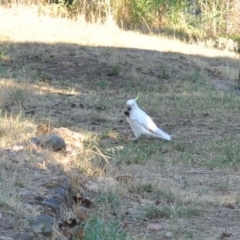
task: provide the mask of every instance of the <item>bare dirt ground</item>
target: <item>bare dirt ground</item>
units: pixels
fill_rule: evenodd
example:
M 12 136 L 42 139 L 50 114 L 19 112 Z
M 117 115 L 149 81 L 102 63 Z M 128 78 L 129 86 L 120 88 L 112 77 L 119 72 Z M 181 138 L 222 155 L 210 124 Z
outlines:
M 120 222 L 119 227 L 129 234 L 128 238 L 141 239 L 239 239 L 240 204 L 239 169 L 240 156 L 239 147 L 240 126 L 239 121 L 239 92 L 236 81 L 239 68 L 239 57 L 233 53 L 209 49 L 199 45 L 188 45 L 177 41 L 164 39 L 154 36 L 147 36 L 136 33 L 122 31 L 113 26 L 88 25 L 84 22 L 72 22 L 68 20 L 36 17 L 35 13 L 30 10 L 31 21 L 15 10 L 8 12 L 1 9 L 5 24 L 0 26 L 0 48 L 1 106 L 2 112 L 15 116 L 22 112 L 24 121 L 29 120 L 36 131 L 36 125 L 51 121 L 53 127 L 65 127 L 90 136 L 102 153 L 109 157 L 111 167 L 107 167 L 105 173 L 87 172 L 87 176 L 92 179 L 98 174 L 118 180 L 119 186 L 113 190 L 108 190 L 93 195 L 89 192 L 98 206 L 91 211 L 109 221 L 116 219 Z M 173 137 L 172 142 L 144 138 L 136 144 L 130 141 L 131 132 L 123 113 L 126 101 L 140 94 L 139 105 L 153 117 L 154 121 Z M 75 178 L 70 174 L 81 174 L 74 171 L 64 163 L 62 169 L 68 169 L 67 173 L 74 185 Z

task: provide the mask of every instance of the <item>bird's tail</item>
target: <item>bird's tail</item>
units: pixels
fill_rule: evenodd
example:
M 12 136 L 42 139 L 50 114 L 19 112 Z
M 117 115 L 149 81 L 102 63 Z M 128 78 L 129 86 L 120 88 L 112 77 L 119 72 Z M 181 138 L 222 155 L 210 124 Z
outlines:
M 171 136 L 160 129 L 158 127 L 157 133 L 159 136 L 159 137 L 169 141 L 171 141 Z

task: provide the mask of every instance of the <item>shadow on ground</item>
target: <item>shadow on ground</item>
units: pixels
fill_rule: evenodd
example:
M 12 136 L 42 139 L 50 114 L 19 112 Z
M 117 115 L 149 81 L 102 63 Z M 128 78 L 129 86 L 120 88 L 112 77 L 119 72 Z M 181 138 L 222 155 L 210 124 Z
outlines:
M 179 92 L 178 86 L 190 82 L 196 83 L 201 81 L 202 72 L 211 83 L 231 80 L 229 90 L 235 90 L 235 84 L 233 80 L 233 74 L 229 75 L 227 71 L 234 73 L 239 69 L 239 61 L 235 59 L 218 57 L 212 58 L 194 55 L 187 55 L 179 53 L 151 51 L 135 49 L 98 47 L 92 47 L 69 44 L 15 43 L 1 42 L 0 47 L 1 56 L 0 71 L 0 76 L 3 82 L 1 91 L 5 94 L 5 98 L 2 102 L 2 107 L 8 111 L 17 111 L 21 105 L 26 115 L 37 116 L 37 122 L 43 117 L 50 117 L 62 126 L 84 126 L 91 130 L 95 129 L 101 119 L 89 121 L 83 110 L 95 108 L 97 113 L 104 111 L 111 115 L 111 108 L 123 108 L 127 99 L 135 96 L 139 93 L 149 93 L 154 92 L 167 95 L 169 86 L 177 93 Z M 121 116 L 118 121 L 123 122 Z M 114 103 L 114 107 L 109 103 Z M 79 115 L 75 116 L 77 111 Z

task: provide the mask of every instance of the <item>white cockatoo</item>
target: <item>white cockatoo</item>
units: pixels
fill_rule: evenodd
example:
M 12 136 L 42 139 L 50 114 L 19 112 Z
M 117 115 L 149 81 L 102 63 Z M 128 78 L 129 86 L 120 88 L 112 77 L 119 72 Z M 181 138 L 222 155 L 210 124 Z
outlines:
M 139 108 L 136 101 L 137 101 L 138 97 L 135 99 L 131 99 L 127 101 L 127 111 L 124 112 L 126 116 L 126 118 L 135 136 L 134 140 L 136 141 L 141 135 L 145 135 L 164 139 L 169 141 L 171 140 L 171 136 L 164 132 L 159 128 L 156 125 L 153 121 L 144 111 Z

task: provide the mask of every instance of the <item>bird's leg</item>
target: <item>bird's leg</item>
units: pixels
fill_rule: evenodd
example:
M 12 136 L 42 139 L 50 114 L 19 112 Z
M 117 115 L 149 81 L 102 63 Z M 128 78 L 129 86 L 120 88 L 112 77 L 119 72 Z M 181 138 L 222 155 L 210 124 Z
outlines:
M 134 137 L 136 138 L 130 139 L 135 143 L 137 143 L 139 139 L 139 137 Z
M 134 142 L 137 143 L 141 135 L 138 135 L 134 133 L 135 138 L 130 139 Z

